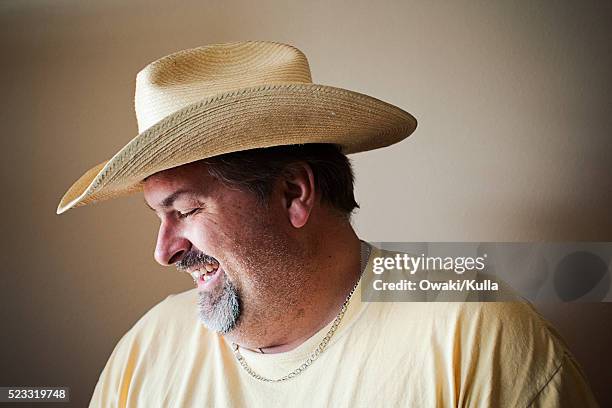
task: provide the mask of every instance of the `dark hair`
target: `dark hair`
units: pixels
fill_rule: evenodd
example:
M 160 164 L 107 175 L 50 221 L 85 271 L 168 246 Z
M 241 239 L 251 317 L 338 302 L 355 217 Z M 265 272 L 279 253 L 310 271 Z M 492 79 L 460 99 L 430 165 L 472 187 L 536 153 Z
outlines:
M 229 153 L 201 160 L 207 167 L 209 174 L 228 186 L 237 188 L 254 193 L 262 204 L 266 205 L 276 180 L 290 165 L 300 162 L 305 162 L 311 167 L 314 176 L 315 188 L 321 193 L 321 201 L 345 216 L 349 216 L 355 208 L 360 208 L 354 198 L 353 187 L 354 177 L 349 159 L 344 155 L 336 145 L 330 144 L 303 144 L 254 149 Z

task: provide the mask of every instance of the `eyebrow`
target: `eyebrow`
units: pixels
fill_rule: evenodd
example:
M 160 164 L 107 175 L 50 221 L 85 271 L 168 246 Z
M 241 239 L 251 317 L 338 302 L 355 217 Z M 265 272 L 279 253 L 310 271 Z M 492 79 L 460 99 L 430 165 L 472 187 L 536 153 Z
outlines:
M 160 204 L 161 209 L 162 208 L 166 208 L 172 207 L 172 206 L 177 199 L 181 196 L 186 195 L 191 195 L 191 196 L 195 195 L 195 192 L 191 190 L 183 189 L 185 190 L 179 190 L 171 194 L 167 197 L 162 200 Z M 153 211 L 157 211 L 152 207 L 145 201 L 146 206 Z

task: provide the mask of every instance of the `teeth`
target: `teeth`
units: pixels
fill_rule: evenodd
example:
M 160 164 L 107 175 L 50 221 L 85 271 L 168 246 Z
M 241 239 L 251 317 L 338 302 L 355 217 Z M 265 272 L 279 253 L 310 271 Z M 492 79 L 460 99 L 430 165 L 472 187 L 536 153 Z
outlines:
M 210 280 L 219 267 L 219 264 L 205 264 L 203 270 L 197 270 L 190 273 L 195 283 L 197 283 L 199 279 L 203 279 L 206 282 Z
M 195 283 L 196 282 L 197 284 L 197 279 L 198 281 L 200 275 L 199 271 L 195 271 L 190 273 Z

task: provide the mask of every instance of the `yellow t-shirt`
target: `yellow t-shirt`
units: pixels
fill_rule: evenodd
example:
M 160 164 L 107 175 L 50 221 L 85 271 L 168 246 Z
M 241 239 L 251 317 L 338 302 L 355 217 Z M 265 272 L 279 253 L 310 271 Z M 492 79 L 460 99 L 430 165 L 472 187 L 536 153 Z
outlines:
M 371 303 L 361 302 L 361 291 L 358 287 L 337 330 L 323 354 L 303 373 L 283 383 L 264 383 L 249 376 L 237 362 L 230 345 L 222 336 L 209 331 L 199 323 L 196 309 L 197 289 L 170 296 L 150 310 L 118 343 L 100 377 L 90 403 L 91 407 L 386 407 L 449 407 L 453 406 L 504 407 L 589 407 L 597 405 L 581 370 L 554 329 L 526 302 L 469 303 L 465 302 L 381 302 Z M 301 365 L 314 350 L 331 327 L 331 323 L 293 351 L 275 354 L 261 354 L 241 349 L 241 353 L 256 372 L 269 378 L 280 378 Z M 372 273 L 372 258 L 382 253 L 374 247 L 364 273 Z

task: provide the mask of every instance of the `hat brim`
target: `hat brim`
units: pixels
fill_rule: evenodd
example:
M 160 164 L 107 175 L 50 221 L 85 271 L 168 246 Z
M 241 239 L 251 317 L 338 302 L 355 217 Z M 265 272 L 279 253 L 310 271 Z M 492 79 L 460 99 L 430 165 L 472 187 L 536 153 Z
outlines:
M 331 143 L 339 145 L 345 154 L 370 150 L 390 145 L 406 138 L 416 129 L 417 121 L 412 115 L 397 107 L 369 96 L 340 88 L 314 84 L 281 84 L 242 89 L 218 95 L 190 105 L 170 115 L 138 135 L 109 160 L 90 169 L 73 184 L 60 201 L 56 213 L 60 214 L 72 208 L 142 190 L 142 180 L 160 171 L 210 157 L 237 151 L 282 145 L 316 143 Z

